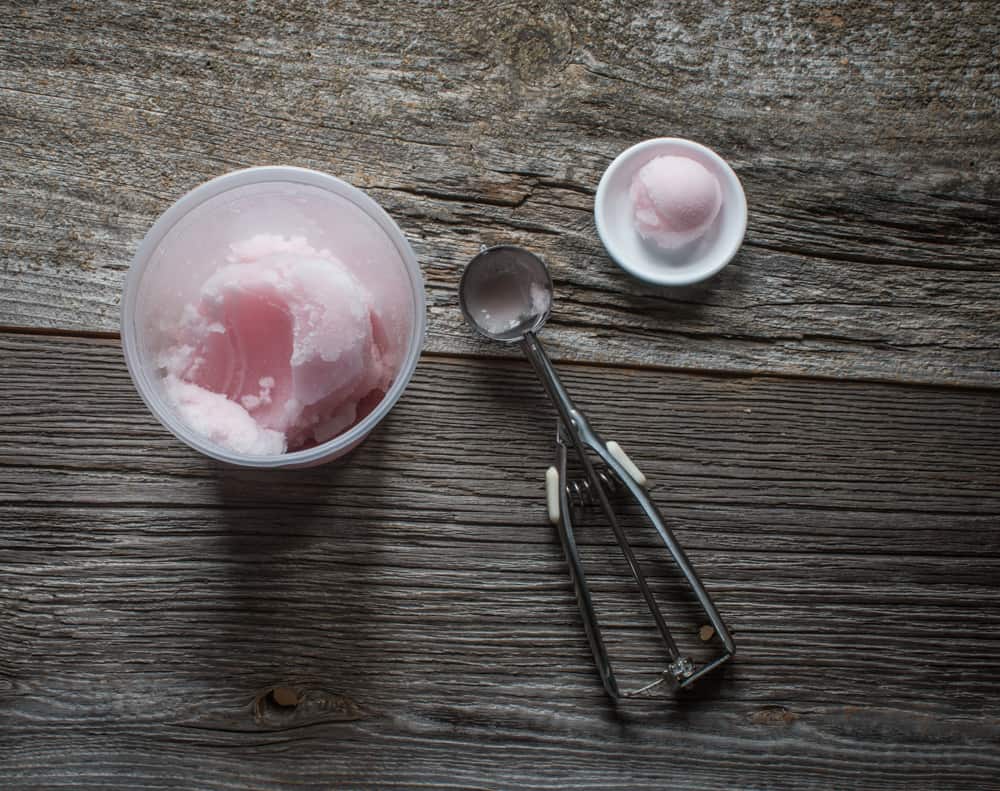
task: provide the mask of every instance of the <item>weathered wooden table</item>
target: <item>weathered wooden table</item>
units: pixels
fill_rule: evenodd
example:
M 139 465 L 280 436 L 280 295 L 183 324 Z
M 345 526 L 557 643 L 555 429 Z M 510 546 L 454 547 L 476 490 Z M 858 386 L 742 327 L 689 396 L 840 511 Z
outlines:
M 531 3 L 78 3 L 0 4 L 0 785 L 21 788 L 499 788 L 503 789 L 1000 788 L 1000 413 L 1000 86 L 995 3 Z M 229 169 L 267 163 L 299 164 L 331 172 L 371 191 L 411 238 L 427 278 L 430 335 L 416 378 L 396 411 L 348 462 L 282 475 L 221 468 L 188 450 L 151 419 L 129 383 L 117 340 L 119 292 L 130 256 L 153 219 L 189 187 Z M 736 633 L 739 655 L 721 678 L 687 698 L 609 704 L 595 675 L 558 544 L 543 515 L 541 474 L 552 458 L 554 418 L 524 360 L 471 338 L 455 305 L 458 272 L 481 243 L 520 243 L 547 257 L 559 298 L 545 337 L 569 386 L 603 432 L 625 444 L 657 483 L 656 497 Z M 697 288 L 658 291 L 627 278 L 603 253 L 592 222 L 592 197 L 603 168 L 627 145 L 663 134 L 702 140 L 730 159 L 746 187 L 751 216 L 744 249 L 723 273 Z M 606 533 L 594 526 L 584 537 L 626 671 L 642 670 L 645 630 Z

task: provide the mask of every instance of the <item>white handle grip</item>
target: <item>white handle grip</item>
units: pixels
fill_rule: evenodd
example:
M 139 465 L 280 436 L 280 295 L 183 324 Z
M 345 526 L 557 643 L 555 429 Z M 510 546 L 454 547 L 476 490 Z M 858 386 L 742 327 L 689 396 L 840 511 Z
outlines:
M 632 479 L 641 487 L 645 488 L 647 484 L 647 478 L 628 456 L 618 443 L 610 440 L 606 445 L 608 452 L 621 464 Z
M 560 519 L 560 483 L 558 470 L 554 466 L 550 466 L 546 472 L 546 497 L 549 521 L 554 525 L 559 523 Z

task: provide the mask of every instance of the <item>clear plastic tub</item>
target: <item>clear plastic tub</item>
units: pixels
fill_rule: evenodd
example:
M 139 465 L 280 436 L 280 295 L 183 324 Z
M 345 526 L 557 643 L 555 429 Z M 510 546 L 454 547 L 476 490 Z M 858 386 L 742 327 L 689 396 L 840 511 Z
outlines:
M 414 253 L 398 226 L 377 203 L 360 190 L 332 176 L 312 170 L 292 167 L 259 167 L 229 173 L 198 186 L 175 203 L 155 222 L 135 253 L 126 280 L 121 309 L 121 334 L 125 360 L 138 392 L 156 418 L 183 442 L 208 456 L 231 464 L 259 468 L 305 467 L 333 460 L 357 446 L 395 405 L 413 374 L 423 345 L 426 312 L 423 280 Z M 397 373 L 385 394 L 372 411 L 340 435 L 310 448 L 269 456 L 243 455 L 216 443 L 189 427 L 168 403 L 158 357 L 170 340 L 163 328 L 178 318 L 186 305 L 197 303 L 202 285 L 225 261 L 230 244 L 260 233 L 304 236 L 312 247 L 330 249 L 366 288 L 377 283 L 380 313 Z

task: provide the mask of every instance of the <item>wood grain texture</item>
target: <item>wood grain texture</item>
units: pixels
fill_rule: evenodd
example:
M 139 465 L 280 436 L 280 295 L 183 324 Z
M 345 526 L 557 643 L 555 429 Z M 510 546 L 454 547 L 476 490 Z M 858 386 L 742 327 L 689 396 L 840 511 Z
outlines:
M 525 363 L 428 356 L 396 411 L 346 463 L 269 475 L 223 468 L 187 450 L 153 421 L 130 386 L 117 343 L 7 334 L 0 343 L 0 783 L 4 788 L 416 788 L 455 789 L 992 788 L 1000 771 L 996 651 L 1000 611 L 1000 395 L 988 389 L 934 388 L 563 365 L 564 380 L 604 433 L 621 441 L 656 484 L 654 493 L 736 634 L 740 656 L 723 677 L 692 695 L 608 706 L 594 674 L 557 543 L 545 522 L 540 473 L 551 459 L 553 417 Z M 648 630 L 604 532 L 588 525 L 580 534 L 622 673 L 638 678 L 649 671 Z M 653 541 L 637 532 L 638 551 L 662 595 L 676 591 Z M 694 641 L 697 621 L 679 630 Z
M 1 4 L 0 17 L 0 326 L 115 332 L 119 291 L 128 261 L 152 220 L 189 187 L 232 168 L 261 164 L 299 164 L 333 172 L 370 191 L 397 219 L 414 244 L 428 281 L 431 351 L 500 354 L 469 337 L 454 306 L 459 269 L 482 242 L 515 241 L 546 255 L 555 276 L 559 303 L 546 337 L 556 357 L 718 371 L 803 373 L 827 376 L 996 386 L 1000 365 L 1000 149 L 1000 78 L 996 64 L 997 16 L 992 2 L 822 4 L 789 0 L 726 2 L 435 3 L 75 3 Z M 749 193 L 750 225 L 744 249 L 721 275 L 698 288 L 659 291 L 631 281 L 604 255 L 592 224 L 591 203 L 599 175 L 618 152 L 643 138 L 680 135 L 709 143 L 732 162 Z

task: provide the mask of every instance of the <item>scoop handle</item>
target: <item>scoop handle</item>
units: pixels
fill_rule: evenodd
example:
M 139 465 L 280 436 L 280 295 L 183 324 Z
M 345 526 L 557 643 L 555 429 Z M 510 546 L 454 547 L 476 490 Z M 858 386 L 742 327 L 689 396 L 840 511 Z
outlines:
M 586 446 L 591 447 L 620 478 L 630 476 L 622 464 L 590 426 L 585 416 L 573 403 L 535 334 L 529 331 L 522 340 L 522 347 L 542 381 L 545 388 L 557 410 L 599 504 L 621 550 L 655 623 L 672 663 L 682 659 L 681 654 L 632 548 L 596 472 L 594 464 L 585 451 Z M 650 508 L 655 509 L 649 499 L 643 496 L 638 498 L 641 507 L 648 513 Z M 657 530 L 662 526 L 662 520 L 656 519 Z M 687 576 L 688 572 L 682 563 L 682 569 Z M 637 486 L 630 477 L 630 484 Z
M 563 386 L 539 339 L 534 332 L 526 332 L 521 341 L 521 347 L 540 379 L 548 395 L 564 424 L 575 440 L 577 436 L 582 416 L 576 408 L 568 393 Z
M 522 348 L 542 382 L 573 444 L 603 511 L 653 617 L 672 661 L 668 669 L 678 687 L 687 687 L 734 656 L 735 647 L 730 633 L 692 565 L 645 489 L 645 478 L 616 443 L 605 442 L 570 398 L 536 335 L 528 331 L 521 342 Z M 697 668 L 681 655 L 604 491 L 596 477 L 593 465 L 584 451 L 585 446 L 591 448 L 620 480 L 653 526 L 689 584 L 699 604 L 722 641 L 723 651 L 720 656 Z M 617 688 L 596 623 L 588 623 L 588 636 L 608 691 L 613 697 L 617 697 Z M 585 621 L 590 621 L 595 618 L 576 553 L 567 553 L 573 566 L 574 577 Z M 568 522 L 568 513 L 563 512 L 560 520 L 572 538 L 572 529 Z M 579 596 L 582 587 L 585 596 Z M 565 480 L 564 468 L 561 477 Z

